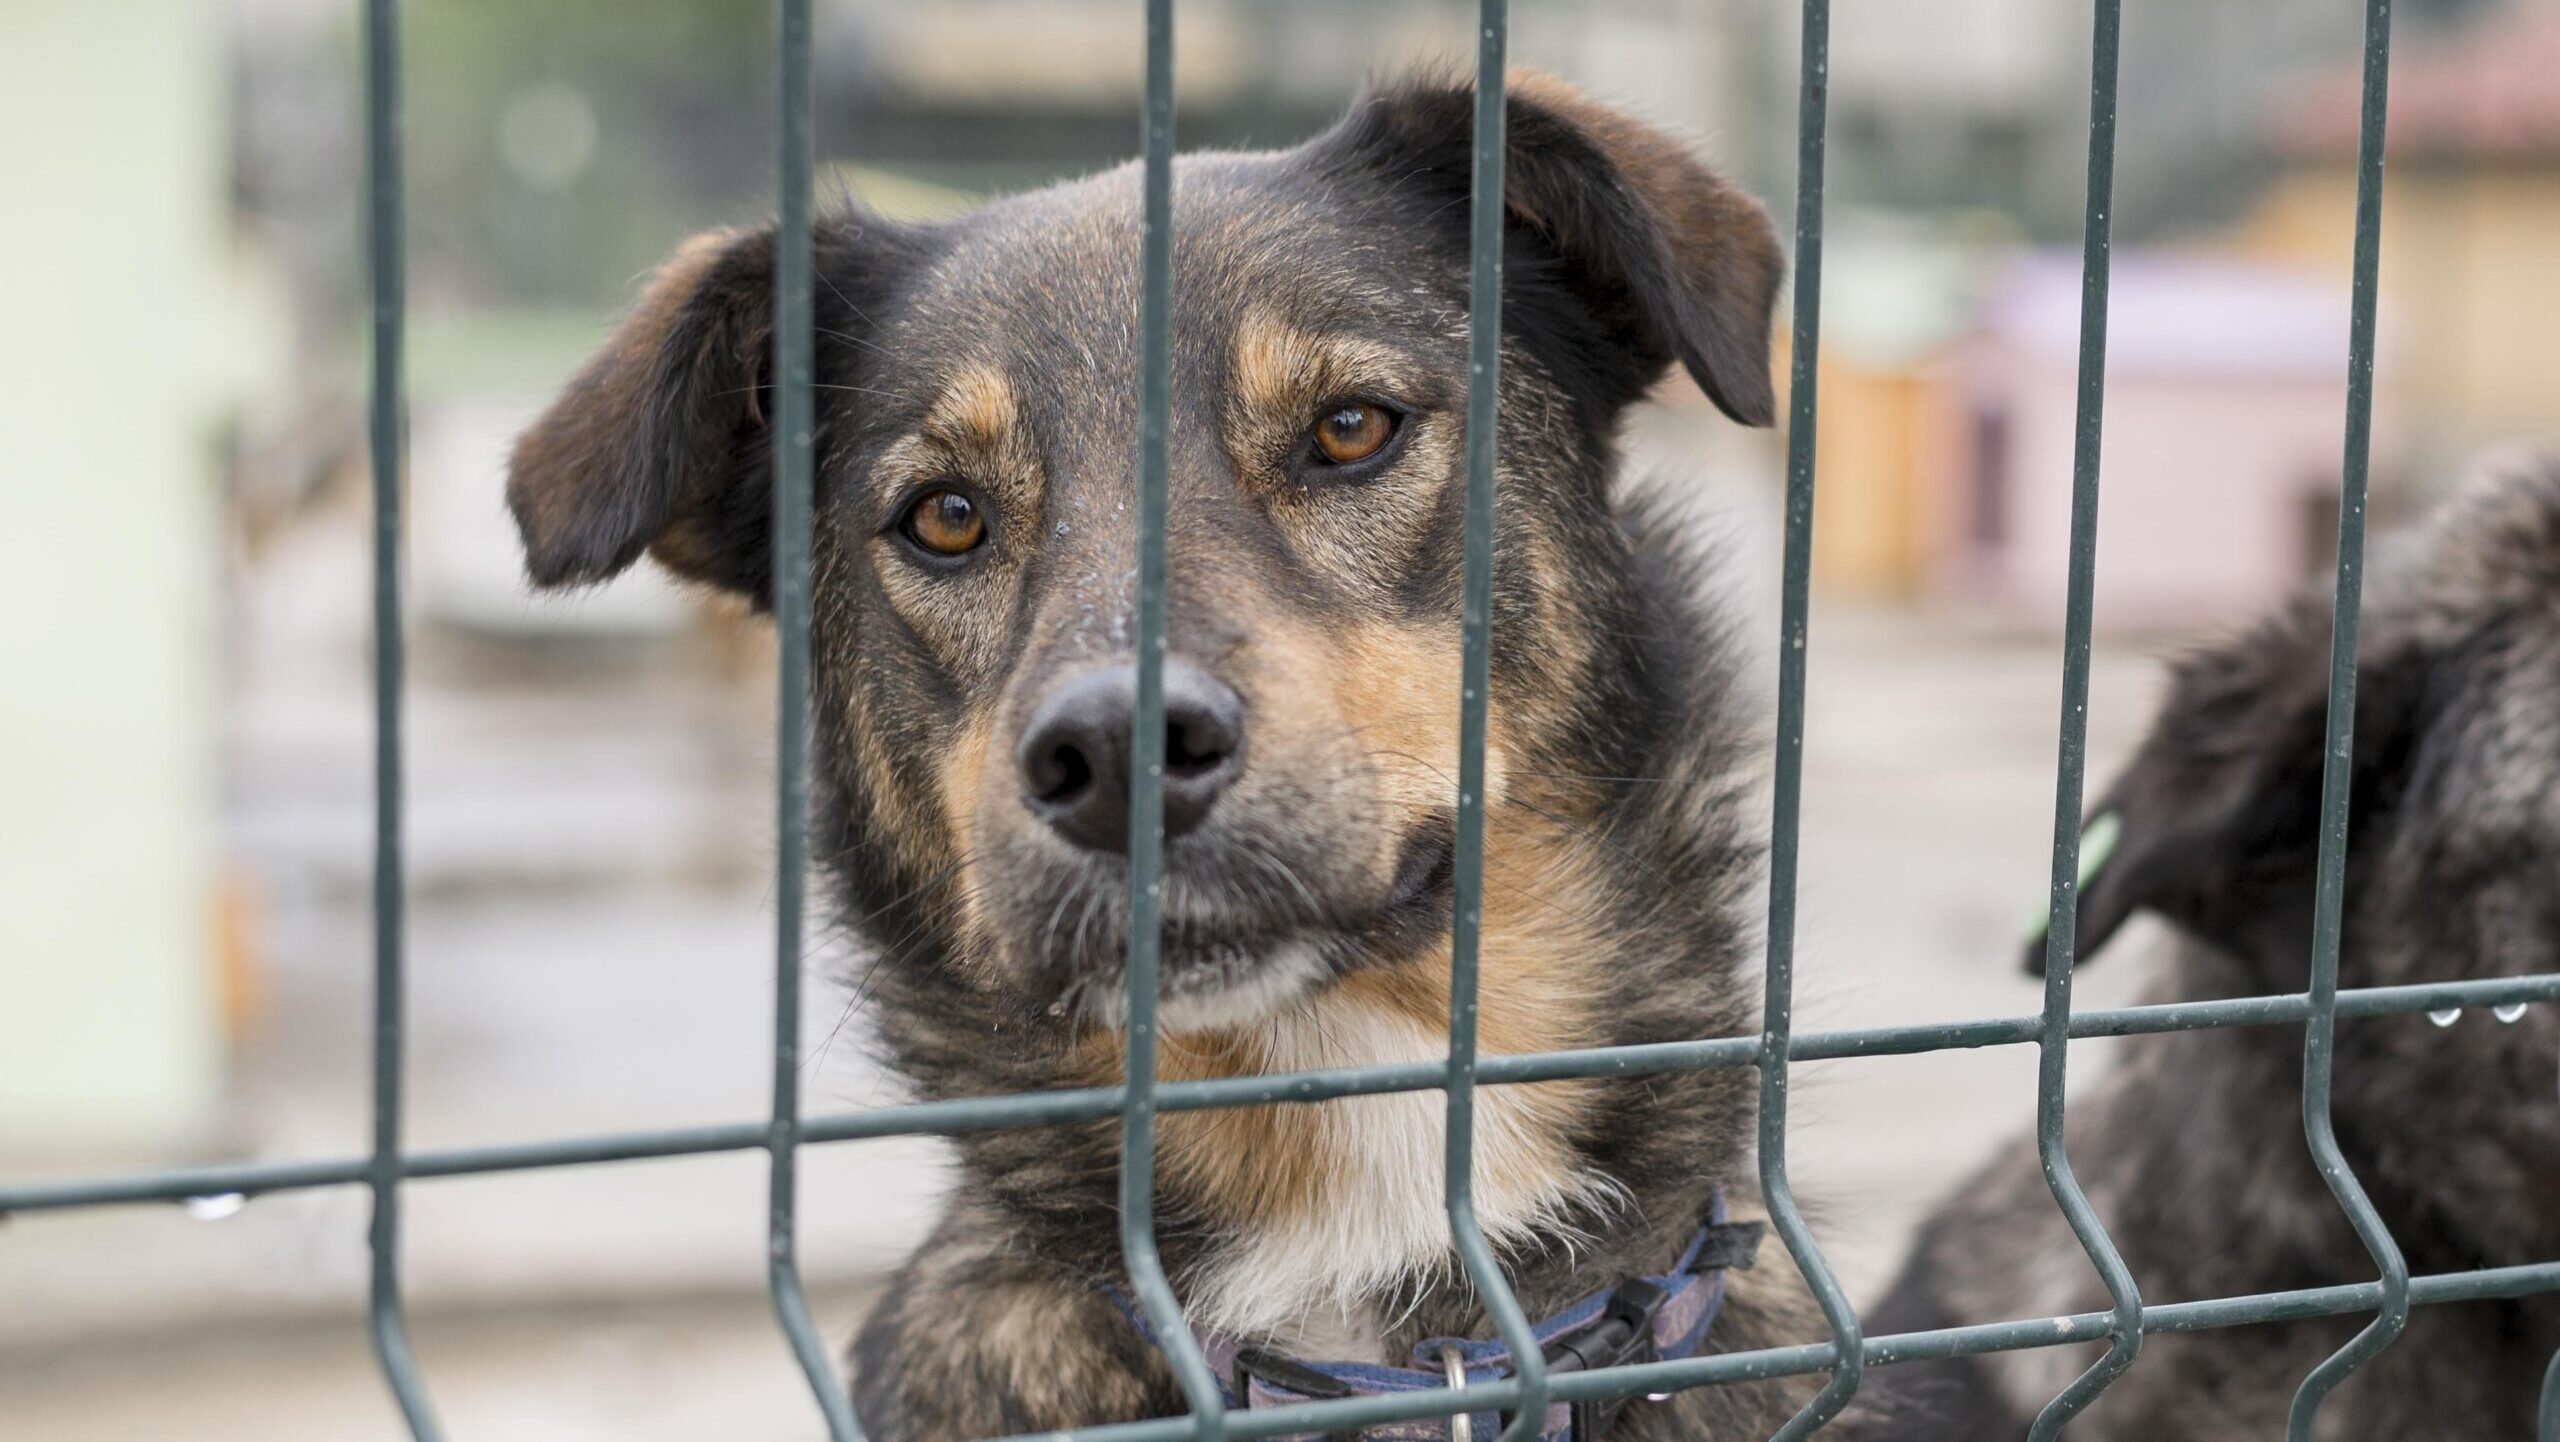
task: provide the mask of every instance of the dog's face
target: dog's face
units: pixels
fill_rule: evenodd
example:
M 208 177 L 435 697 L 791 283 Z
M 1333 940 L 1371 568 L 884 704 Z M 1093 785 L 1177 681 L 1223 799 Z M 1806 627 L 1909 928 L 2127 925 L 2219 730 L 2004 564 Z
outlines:
M 1456 772 L 1470 92 L 1423 83 L 1369 98 L 1333 131 L 1292 152 L 1188 157 L 1177 166 L 1166 653 L 1164 983 L 1169 1026 L 1205 1025 L 1267 1010 L 1347 972 L 1407 955 L 1444 931 Z M 847 213 L 818 227 L 815 690 L 838 860 L 866 900 L 933 891 L 952 900 L 924 923 L 977 983 L 1025 1007 L 1112 1021 L 1124 949 L 1135 626 L 1139 187 L 1131 166 L 928 228 Z M 1608 497 L 1615 419 L 1676 360 L 1737 420 L 1769 421 L 1767 337 L 1779 255 L 1763 213 L 1665 138 L 1540 77 L 1522 77 L 1511 104 L 1497 615 L 1500 638 L 1488 794 L 1587 720 L 1596 611 L 1619 540 Z M 662 270 L 619 333 L 518 447 L 509 495 L 539 584 L 590 583 L 650 552 L 678 573 L 760 597 L 769 590 L 771 234 L 699 239 Z
M 2340 980 L 2344 986 L 2396 985 L 2560 971 L 2560 463 L 2517 463 L 2479 475 L 2422 530 L 2381 548 L 2365 589 Z M 2314 595 L 2255 630 L 2183 662 L 2153 733 L 2091 814 L 2117 816 L 2124 839 L 2082 894 L 2078 942 L 2085 958 L 2135 909 L 2153 909 L 2230 961 L 2229 991 L 2277 993 L 2304 989 L 2311 953 L 2330 640 L 2330 605 Z M 2342 1022 L 2335 1077 L 2340 1130 L 2422 1196 L 2458 1189 L 2455 1222 L 2526 1258 L 2560 1246 L 2560 1114 L 2551 1105 L 2560 1008 L 2543 1006 L 2505 1020 L 2475 1014 L 2459 1030 L 2439 1031 L 2417 1016 Z

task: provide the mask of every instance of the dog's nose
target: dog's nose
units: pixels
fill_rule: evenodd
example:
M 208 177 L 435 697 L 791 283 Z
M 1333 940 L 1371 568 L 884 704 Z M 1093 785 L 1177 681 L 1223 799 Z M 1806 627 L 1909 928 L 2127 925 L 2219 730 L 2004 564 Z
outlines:
M 1138 680 L 1133 664 L 1087 672 L 1062 684 L 1041 702 L 1024 731 L 1016 757 L 1027 806 L 1065 838 L 1086 850 L 1125 854 L 1129 841 L 1130 746 Z M 1242 772 L 1245 730 L 1243 701 L 1232 688 L 1190 665 L 1169 661 L 1163 672 L 1165 722 L 1164 827 L 1167 838 L 1178 837 L 1200 825 L 1218 796 Z

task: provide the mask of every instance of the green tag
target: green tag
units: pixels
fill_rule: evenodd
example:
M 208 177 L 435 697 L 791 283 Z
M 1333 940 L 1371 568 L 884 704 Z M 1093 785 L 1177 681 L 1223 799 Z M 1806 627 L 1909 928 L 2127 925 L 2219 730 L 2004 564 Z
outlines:
M 2120 814 L 2110 811 L 2099 815 L 2087 823 L 2080 837 L 2077 877 L 2074 901 L 2106 863 L 2121 841 L 2123 828 Z M 2032 918 L 2024 939 L 2029 945 L 2048 936 L 2052 909 L 2049 900 Z

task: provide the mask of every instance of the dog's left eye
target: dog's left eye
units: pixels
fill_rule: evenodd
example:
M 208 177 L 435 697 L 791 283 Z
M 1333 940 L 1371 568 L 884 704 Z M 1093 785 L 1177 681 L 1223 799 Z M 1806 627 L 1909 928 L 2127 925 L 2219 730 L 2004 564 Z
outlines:
M 1354 464 L 1377 455 L 1393 437 L 1397 428 L 1397 416 L 1383 406 L 1362 402 L 1338 406 L 1319 420 L 1313 431 L 1314 448 L 1324 462 L 1337 466 Z

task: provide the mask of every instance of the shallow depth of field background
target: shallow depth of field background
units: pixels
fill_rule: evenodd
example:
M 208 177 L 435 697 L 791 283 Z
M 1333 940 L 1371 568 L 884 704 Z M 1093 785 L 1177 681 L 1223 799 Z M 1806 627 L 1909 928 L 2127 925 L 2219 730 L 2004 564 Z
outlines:
M 0 489 L 0 1040 L 0 1176 L 352 1153 L 365 1147 L 371 755 L 354 6 L 338 0 L 14 0 L 0 10 Z M 525 595 L 498 489 L 507 440 L 607 328 L 643 270 L 696 228 L 759 219 L 771 202 L 771 32 L 766 0 L 413 0 L 408 16 L 413 473 L 409 541 L 412 1146 L 432 1147 L 755 1118 L 765 1107 L 770 982 L 770 639 L 756 623 L 643 575 L 567 601 Z M 2042 0 L 1844 0 L 1836 6 L 1799 1026 L 2027 1013 L 2039 998 L 2015 961 L 2048 868 L 2086 115 L 2087 7 Z M 2330 562 L 2344 387 L 2356 41 L 2355 0 L 2149 0 L 2127 7 L 2092 742 L 2093 787 L 2141 733 L 2164 653 L 2237 622 Z M 472 1439 L 808 1438 L 820 1432 L 763 1304 L 763 1160 L 745 1155 L 411 1185 L 406 1266 L 425 1377 L 453 1436 Z M 396 1435 L 362 1339 L 364 1196 L 354 1190 L 0 1220 L 0 1438 L 345 1439 Z M 2408 515 L 2487 448 L 2560 439 L 2560 2 L 2401 0 L 2386 221 L 2376 517 Z M 821 189 L 920 214 L 1115 162 L 1135 152 L 1141 25 L 1131 0 L 819 0 Z M 1795 1168 L 1833 1258 L 1871 1299 L 1923 1207 L 2032 1116 L 2032 1052 L 2015 1049 L 1804 1067 Z M 1791 218 L 1796 33 L 1791 0 L 1515 0 L 1512 54 L 1678 127 Z M 1180 9 L 1179 135 L 1187 147 L 1286 144 L 1325 125 L 1367 76 L 1467 54 L 1466 0 L 1185 0 Z M 1759 639 L 1773 635 L 1781 437 L 1735 430 L 1678 384 L 1632 426 L 1640 467 L 1723 535 L 1717 582 Z M 919 1236 L 944 1176 L 937 1144 L 911 1140 L 814 1149 L 805 1159 L 803 1246 L 827 1331 L 847 1335 L 870 1288 Z M 898 1097 L 868 1060 L 848 938 L 817 930 L 807 1105 L 837 1111 Z M 2086 1005 L 2139 992 L 2146 936 L 2127 935 L 2085 981 Z M 2073 1048 L 2080 1082 L 2108 1061 L 2094 1042 Z

